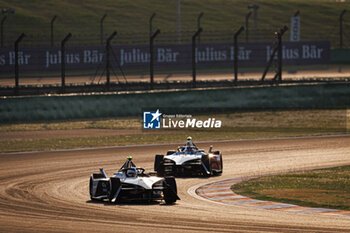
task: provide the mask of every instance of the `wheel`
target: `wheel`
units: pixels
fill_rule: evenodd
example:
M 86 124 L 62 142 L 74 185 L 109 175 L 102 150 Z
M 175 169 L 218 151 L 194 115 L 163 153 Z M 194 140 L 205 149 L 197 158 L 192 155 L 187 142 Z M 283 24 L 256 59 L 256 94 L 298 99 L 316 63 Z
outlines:
M 164 176 L 167 177 L 171 177 L 176 175 L 176 166 L 175 162 L 170 160 L 171 161 L 166 160 L 168 161 L 163 165 Z
M 208 154 L 204 155 L 202 155 L 201 160 L 203 164 L 206 167 L 204 168 L 203 166 L 203 172 L 204 176 L 208 176 L 212 175 L 212 168 L 210 163 L 210 159 Z M 209 175 L 208 173 L 209 171 Z
M 120 179 L 115 177 L 111 177 L 109 181 L 109 190 L 107 194 L 108 200 L 111 202 L 113 199 L 121 184 L 120 183 Z M 118 196 L 117 199 L 118 201 Z
M 154 167 L 154 171 L 158 171 L 158 170 L 161 165 L 161 164 L 163 161 L 164 156 L 162 155 L 157 155 L 155 156 Z
M 163 177 L 164 175 L 164 169 L 163 160 L 164 156 L 162 155 L 156 155 L 155 158 L 154 165 L 154 169 L 157 173 L 158 178 L 159 177 Z
M 95 200 L 96 200 L 93 196 L 93 182 L 92 177 L 90 177 L 89 188 L 90 199 L 94 201 Z
M 177 193 L 177 188 L 175 178 L 165 178 L 164 182 L 163 183 L 164 191 L 163 189 L 163 194 L 164 200 L 166 204 L 171 204 L 175 203 L 178 198 Z
M 220 162 L 221 166 L 220 173 L 224 172 L 223 171 L 223 162 L 222 155 L 220 152 Z
M 220 174 L 223 172 L 223 164 L 222 155 L 220 151 L 214 151 L 215 156 L 216 155 L 219 155 L 220 159 L 220 170 L 217 172 L 215 173 Z

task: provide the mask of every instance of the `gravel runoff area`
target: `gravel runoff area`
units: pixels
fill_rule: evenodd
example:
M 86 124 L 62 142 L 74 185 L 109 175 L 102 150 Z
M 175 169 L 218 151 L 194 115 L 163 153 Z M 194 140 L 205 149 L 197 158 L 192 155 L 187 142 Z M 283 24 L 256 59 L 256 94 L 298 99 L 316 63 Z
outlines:
M 189 195 L 187 191 L 196 186 L 219 180 L 277 172 L 350 164 L 350 136 L 325 136 L 302 138 L 249 140 L 203 143 L 196 142 L 199 147 L 207 150 L 211 144 L 223 152 L 224 168 L 223 176 L 206 178 L 177 178 L 179 200 L 175 205 L 153 204 L 112 204 L 89 201 L 88 186 L 89 175 L 103 166 L 109 176 L 122 165 L 127 155 L 132 155 L 136 164 L 149 170 L 153 168 L 154 155 L 173 149 L 174 145 L 124 146 L 120 147 L 40 152 L 0 154 L 0 231 L 5 232 L 100 232 L 113 231 L 124 232 L 128 231 L 143 232 L 207 232 L 211 231 L 220 232 L 347 232 L 350 228 L 350 220 L 346 218 L 331 217 L 326 215 L 297 214 L 289 212 L 281 212 L 242 206 L 229 206 L 201 200 Z
M 333 66 L 330 68 L 319 69 L 301 70 L 296 70 L 292 69 L 283 73 L 283 79 L 291 79 L 316 78 L 350 78 L 350 67 L 346 66 Z M 55 77 L 19 77 L 19 85 L 33 85 L 54 84 L 61 85 L 61 78 L 59 74 Z M 65 81 L 67 84 L 72 83 L 105 83 L 105 77 L 93 77 L 92 75 L 80 76 L 71 76 L 67 72 Z M 187 74 L 157 74 L 153 77 L 155 81 L 192 81 L 191 71 Z M 197 80 L 227 80 L 234 79 L 234 73 L 211 73 L 201 74 L 200 71 L 197 75 Z M 261 79 L 263 70 L 260 72 L 239 72 L 238 80 L 245 80 L 250 79 L 257 80 Z M 143 75 L 126 75 L 126 81 L 140 81 L 149 82 L 149 74 Z M 8 78 L 4 77 L 0 79 L 0 86 L 15 86 L 14 78 Z M 124 77 L 119 77 L 111 76 L 111 82 L 125 81 Z M 265 79 L 269 79 L 274 77 L 274 72 L 269 72 Z

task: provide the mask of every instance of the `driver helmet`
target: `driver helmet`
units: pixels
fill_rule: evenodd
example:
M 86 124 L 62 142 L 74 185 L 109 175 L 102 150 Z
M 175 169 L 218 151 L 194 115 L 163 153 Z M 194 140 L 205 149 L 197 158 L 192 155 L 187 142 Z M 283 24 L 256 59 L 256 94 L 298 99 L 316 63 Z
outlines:
M 136 170 L 134 169 L 130 169 L 126 171 L 128 172 L 125 174 L 129 177 L 136 177 Z
M 192 139 L 191 135 L 190 137 L 189 135 L 187 138 L 187 141 L 191 141 Z

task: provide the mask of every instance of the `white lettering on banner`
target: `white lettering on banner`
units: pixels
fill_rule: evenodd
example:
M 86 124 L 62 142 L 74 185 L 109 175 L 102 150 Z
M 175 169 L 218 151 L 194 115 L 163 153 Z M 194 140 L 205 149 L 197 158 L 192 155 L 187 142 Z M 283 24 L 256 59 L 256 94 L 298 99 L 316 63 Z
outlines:
M 286 48 L 286 46 L 282 46 L 282 59 L 286 60 L 297 59 L 300 57 L 298 48 Z M 270 61 L 269 60 L 272 54 L 274 49 L 269 46 L 266 46 L 266 61 Z M 278 57 L 278 55 L 276 51 L 274 58 L 275 59 L 279 58 Z
M 303 45 L 302 48 L 302 58 L 305 59 L 320 59 L 322 56 L 323 48 L 317 48 L 317 46 L 313 45 Z
M 31 57 L 31 55 L 29 54 L 25 54 L 22 52 L 18 52 L 18 64 L 21 65 L 27 65 L 29 64 L 29 60 Z M 9 51 L 9 64 L 11 65 L 15 64 L 15 52 L 11 51 L 10 53 Z
M 269 61 L 274 49 L 272 48 L 268 45 L 266 47 L 266 61 Z M 277 53 L 275 53 L 274 58 L 275 59 L 277 59 Z
M 179 52 L 173 52 L 171 48 L 165 48 L 167 49 L 162 48 L 158 48 L 157 53 L 157 61 L 160 62 L 176 62 L 177 60 L 177 56 L 179 56 Z
M 238 56 L 237 54 L 238 60 L 242 60 L 245 61 L 250 60 L 250 56 L 252 52 L 252 50 L 246 49 L 244 48 L 246 47 L 240 46 L 238 48 Z M 231 46 L 230 49 L 230 60 L 233 61 L 234 59 L 234 46 Z
M 217 61 L 223 61 L 227 60 L 227 54 L 225 50 L 215 50 L 215 49 L 211 47 L 207 47 L 203 50 L 199 50 L 197 47 L 195 51 L 196 53 L 196 63 L 200 62 Z
M 6 59 L 5 55 L 1 55 L 0 58 L 0 64 L 1 66 L 6 65 Z
M 143 52 L 139 49 L 132 49 L 131 52 L 128 52 L 123 49 L 121 49 L 120 52 L 120 65 L 122 66 L 129 63 L 148 63 L 150 60 L 150 54 L 147 52 Z
M 83 53 L 83 62 L 86 64 L 98 64 L 102 62 L 103 61 L 104 53 L 101 53 L 97 50 L 84 50 Z
M 282 50 L 282 55 L 286 65 L 293 64 L 303 64 L 307 65 L 316 64 L 325 64 L 329 62 L 330 50 L 330 43 L 326 41 L 287 42 L 283 39 Z M 19 50 L 18 57 L 18 61 L 21 66 L 21 71 L 40 71 L 44 70 L 57 71 L 60 69 L 61 57 L 61 51 L 57 48 L 48 48 L 24 48 Z M 66 64 L 72 64 L 66 68 L 80 70 L 101 68 L 98 65 L 105 62 L 105 52 L 103 47 L 91 46 L 75 46 L 77 47 L 67 48 L 65 58 Z M 154 50 L 154 61 L 158 68 L 166 69 L 171 66 L 173 68 L 181 68 L 190 67 L 191 61 L 191 50 L 189 45 L 158 45 Z M 128 69 L 132 69 L 148 66 L 150 61 L 150 55 L 148 49 L 145 45 L 136 45 L 134 46 L 117 46 L 113 47 L 114 54 L 110 54 L 111 63 L 115 68 L 119 65 L 123 68 Z M 232 43 L 203 44 L 196 48 L 197 63 L 209 65 L 218 65 L 221 67 L 232 67 L 234 58 L 234 47 Z M 244 66 L 257 65 L 264 65 L 270 58 L 275 46 L 270 43 L 240 43 L 237 49 L 237 54 L 240 65 Z M 15 54 L 13 48 L 0 48 L 0 72 L 12 72 L 15 61 Z M 275 58 L 277 60 L 277 52 Z
M 51 53 L 48 51 L 46 51 L 46 67 L 47 69 L 50 65 L 54 65 L 61 64 L 61 60 L 62 56 L 61 51 L 59 51 L 56 53 Z M 65 56 L 65 60 L 66 64 L 79 64 L 80 62 L 80 55 L 79 53 L 73 54 L 75 53 L 66 53 Z
M 299 51 L 297 48 L 291 49 L 293 48 L 289 48 L 289 49 L 284 46 L 282 46 L 282 58 L 285 59 L 298 59 L 299 57 Z

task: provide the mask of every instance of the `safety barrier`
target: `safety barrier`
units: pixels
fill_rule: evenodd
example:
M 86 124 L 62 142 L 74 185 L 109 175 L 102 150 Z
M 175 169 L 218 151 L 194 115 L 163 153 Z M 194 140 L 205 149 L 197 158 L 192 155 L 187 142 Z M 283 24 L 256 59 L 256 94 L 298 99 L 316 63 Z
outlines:
M 332 49 L 330 55 L 331 63 L 334 64 L 350 64 L 350 49 L 346 49 L 342 48 L 344 49 Z
M 173 107 L 182 108 L 200 108 L 204 109 L 211 108 L 220 110 L 223 109 L 242 110 L 251 109 L 277 109 L 304 108 L 326 108 L 345 107 L 350 105 L 350 84 L 325 84 L 323 85 L 310 85 L 278 86 L 247 88 L 234 88 L 202 90 L 173 91 L 115 94 L 77 95 L 22 97 L 13 97 L 0 99 L 0 122 L 6 122 L 44 120 L 56 120 L 86 118 L 141 116 L 143 109 L 155 110 L 159 108 L 169 108 Z

